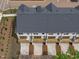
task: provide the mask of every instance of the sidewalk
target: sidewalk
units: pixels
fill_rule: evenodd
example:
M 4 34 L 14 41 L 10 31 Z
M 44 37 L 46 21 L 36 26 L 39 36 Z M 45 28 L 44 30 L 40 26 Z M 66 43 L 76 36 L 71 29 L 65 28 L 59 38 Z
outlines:
M 3 16 L 4 17 L 13 17 L 17 15 L 15 14 L 4 14 L 0 13 L 0 23 Z

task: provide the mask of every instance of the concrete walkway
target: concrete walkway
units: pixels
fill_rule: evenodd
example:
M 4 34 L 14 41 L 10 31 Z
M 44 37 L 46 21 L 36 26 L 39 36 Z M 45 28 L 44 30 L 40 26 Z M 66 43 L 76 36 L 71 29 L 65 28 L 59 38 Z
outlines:
M 17 15 L 15 14 L 4 14 L 0 13 L 0 23 L 3 16 L 4 17 L 13 17 Z

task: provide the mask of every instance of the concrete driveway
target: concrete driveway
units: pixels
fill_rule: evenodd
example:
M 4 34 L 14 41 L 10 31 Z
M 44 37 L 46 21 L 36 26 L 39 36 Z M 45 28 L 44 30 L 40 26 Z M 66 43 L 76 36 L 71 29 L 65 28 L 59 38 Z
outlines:
M 54 43 L 47 43 L 48 49 L 48 55 L 56 55 L 56 44 Z
M 40 43 L 33 43 L 34 47 L 34 55 L 42 55 L 42 45 L 44 44 Z

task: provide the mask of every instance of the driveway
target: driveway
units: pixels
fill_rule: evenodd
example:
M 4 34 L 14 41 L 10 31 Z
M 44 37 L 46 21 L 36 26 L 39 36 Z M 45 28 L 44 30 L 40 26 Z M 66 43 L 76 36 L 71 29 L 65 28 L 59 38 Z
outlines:
M 79 51 L 79 43 L 73 43 L 74 49 L 78 51 Z
M 34 55 L 42 55 L 42 45 L 44 44 L 40 43 L 33 43 L 34 47 Z
M 69 43 L 59 43 L 60 47 L 61 47 L 61 51 L 64 53 L 66 53 L 69 47 Z
M 29 55 L 29 43 L 21 43 L 20 46 L 20 51 L 21 53 L 19 54 L 24 55 Z
M 47 44 L 48 48 L 48 55 L 56 55 L 56 43 L 49 43 Z

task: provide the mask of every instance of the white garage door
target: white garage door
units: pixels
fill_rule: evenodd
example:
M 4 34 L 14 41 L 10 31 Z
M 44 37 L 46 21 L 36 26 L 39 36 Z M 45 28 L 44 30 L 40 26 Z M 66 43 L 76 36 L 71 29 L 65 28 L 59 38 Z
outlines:
M 21 43 L 20 47 L 21 45 L 20 54 L 23 55 L 29 55 L 29 43 Z
M 47 43 L 48 51 L 48 55 L 56 55 L 56 44 L 54 43 Z
M 42 55 L 42 45 L 44 44 L 40 43 L 33 43 L 34 47 L 34 55 Z

